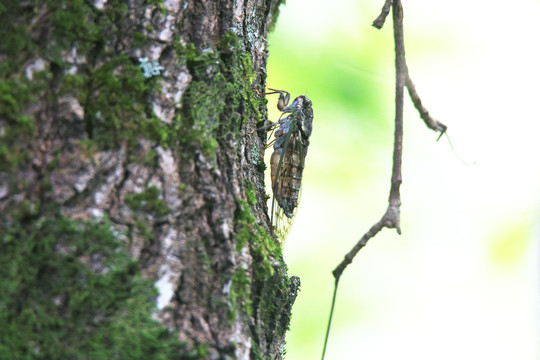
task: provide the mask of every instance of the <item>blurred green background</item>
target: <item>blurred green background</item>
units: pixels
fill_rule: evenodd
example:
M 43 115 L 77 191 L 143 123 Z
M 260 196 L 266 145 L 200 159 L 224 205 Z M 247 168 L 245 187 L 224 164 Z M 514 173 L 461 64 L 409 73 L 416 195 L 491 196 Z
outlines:
M 442 2 L 421 0 L 404 3 L 405 40 L 409 70 L 425 105 L 434 116 L 448 126 L 455 153 L 445 137 L 436 143 L 437 134 L 427 129 L 406 97 L 402 198 L 402 236 L 386 229 L 367 244 L 342 276 L 326 359 L 540 359 L 540 140 L 540 86 L 540 46 L 540 2 L 531 0 L 472 2 L 461 0 Z M 291 275 L 300 275 L 303 284 L 295 305 L 286 347 L 288 359 L 320 359 L 333 282 L 332 271 L 356 242 L 384 214 L 390 183 L 394 103 L 394 62 L 391 16 L 381 31 L 371 27 L 384 1 L 334 0 L 287 0 L 269 42 L 268 86 L 290 91 L 292 98 L 304 93 L 313 101 L 315 120 L 304 176 L 302 200 L 284 251 Z M 277 120 L 276 95 L 269 97 L 270 116 Z

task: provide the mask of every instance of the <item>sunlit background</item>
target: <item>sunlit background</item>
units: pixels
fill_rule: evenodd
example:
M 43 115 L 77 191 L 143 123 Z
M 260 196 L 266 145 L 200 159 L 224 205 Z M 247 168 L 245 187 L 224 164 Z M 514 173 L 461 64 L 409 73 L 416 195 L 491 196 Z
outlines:
M 436 143 L 437 134 L 427 129 L 406 97 L 402 198 L 402 235 L 387 229 L 371 240 L 342 275 L 326 359 L 501 359 L 540 360 L 540 212 L 540 0 L 493 1 L 404 1 L 405 38 L 408 66 L 420 96 L 433 116 L 447 125 L 455 152 L 444 137 Z M 287 338 L 287 360 L 320 359 L 333 282 L 332 271 L 356 242 L 384 214 L 390 183 L 394 103 L 394 64 L 391 16 L 381 31 L 370 26 L 385 1 L 351 0 L 287 0 L 269 42 L 268 86 L 290 91 L 293 97 L 304 93 L 314 102 L 314 128 L 304 174 L 302 200 L 284 251 L 290 274 L 301 276 L 302 287 L 293 310 L 291 329 Z M 268 100 L 272 110 L 277 100 L 275 95 Z

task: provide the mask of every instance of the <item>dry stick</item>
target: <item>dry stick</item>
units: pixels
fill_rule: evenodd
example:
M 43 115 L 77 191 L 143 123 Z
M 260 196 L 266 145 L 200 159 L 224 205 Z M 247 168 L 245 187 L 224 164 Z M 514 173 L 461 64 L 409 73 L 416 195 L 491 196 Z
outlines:
M 381 14 L 376 18 L 372 24 L 374 27 L 380 30 L 383 26 L 388 15 L 391 7 L 392 5 L 392 0 L 385 0 L 385 3 L 381 11 Z
M 395 58 L 396 75 L 395 119 L 393 160 L 391 185 L 388 208 L 383 216 L 357 243 L 346 256 L 336 269 L 332 272 L 337 282 L 344 270 L 352 261 L 361 248 L 365 246 L 368 240 L 375 236 L 383 227 L 394 228 L 401 234 L 400 223 L 400 187 L 402 180 L 401 172 L 402 156 L 403 122 L 404 88 L 407 74 L 406 70 L 404 45 L 403 36 L 402 13 L 401 1 L 396 0 L 392 6 L 393 10 L 395 48 L 396 60 Z
M 435 131 L 439 131 L 440 133 L 439 139 L 447 130 L 447 126 L 431 117 L 427 109 L 423 105 L 410 76 L 406 68 L 406 86 L 412 101 L 415 107 L 418 111 L 421 117 L 424 121 L 427 127 Z M 373 21 L 372 26 L 380 30 L 383 26 L 389 13 L 393 0 L 385 0 L 383 7 L 379 16 Z
M 406 85 L 412 100 L 420 115 L 428 127 L 436 131 L 446 132 L 445 125 L 431 118 L 427 110 L 423 107 L 419 97 L 409 76 L 405 60 L 405 54 L 403 30 L 403 10 L 400 0 L 386 0 L 381 13 L 374 22 L 373 26 L 380 29 L 383 25 L 391 7 L 393 11 L 393 21 L 395 48 L 396 83 L 395 112 L 395 125 L 393 159 L 391 186 L 389 197 L 389 203 L 386 211 L 382 218 L 374 225 L 363 236 L 350 251 L 332 273 L 335 279 L 334 289 L 327 329 L 323 346 L 322 359 L 324 360 L 333 313 L 339 280 L 346 267 L 350 264 L 359 251 L 366 245 L 368 241 L 381 231 L 383 227 L 394 228 L 401 235 L 400 222 L 400 186 L 402 182 L 401 168 L 402 162 L 403 124 L 404 89 Z
M 415 107 L 418 111 L 421 117 L 428 128 L 435 131 L 439 131 L 440 133 L 438 140 L 442 135 L 446 133 L 447 127 L 446 125 L 433 118 L 429 113 L 427 109 L 423 106 L 422 102 L 419 96 L 407 70 L 407 74 L 406 85 L 411 99 Z

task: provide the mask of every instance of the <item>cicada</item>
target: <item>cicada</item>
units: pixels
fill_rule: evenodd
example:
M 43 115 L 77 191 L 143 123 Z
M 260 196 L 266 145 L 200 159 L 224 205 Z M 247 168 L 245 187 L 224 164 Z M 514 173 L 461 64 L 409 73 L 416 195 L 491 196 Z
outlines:
M 281 112 L 280 118 L 275 122 L 262 128 L 270 132 L 270 138 L 274 133 L 274 139 L 267 144 L 266 148 L 273 146 L 274 149 L 270 160 L 272 193 L 271 218 L 272 230 L 278 237 L 284 241 L 291 226 L 299 201 L 303 171 L 309 143 L 309 138 L 312 132 L 313 114 L 312 101 L 304 95 L 297 96 L 289 106 L 290 95 L 287 91 L 268 88 L 271 92 L 259 93 L 261 95 L 279 94 L 277 107 Z

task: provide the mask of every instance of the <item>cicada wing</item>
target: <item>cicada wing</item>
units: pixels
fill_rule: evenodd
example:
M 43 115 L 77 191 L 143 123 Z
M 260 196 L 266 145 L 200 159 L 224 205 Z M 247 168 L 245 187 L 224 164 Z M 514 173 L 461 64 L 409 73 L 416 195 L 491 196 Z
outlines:
M 287 235 L 291 228 L 296 213 L 300 198 L 301 184 L 305 158 L 308 142 L 302 139 L 294 120 L 292 123 L 286 136 L 288 136 L 283 142 L 283 148 L 276 149 L 272 155 L 271 163 L 273 192 L 272 209 L 272 222 L 274 231 L 283 244 Z
M 274 233 L 279 240 L 283 246 L 289 233 L 292 227 L 293 222 L 296 215 L 296 211 L 294 211 L 292 217 L 286 216 L 283 210 L 278 206 L 275 212 L 274 217 L 274 221 L 273 225 L 274 229 Z
M 289 163 L 286 159 L 290 153 L 290 145 L 295 133 L 297 130 L 295 121 L 291 118 L 290 122 L 287 126 L 287 132 L 280 135 L 280 138 L 275 140 L 276 145 L 270 161 L 271 165 L 271 177 L 273 200 L 272 209 L 276 200 L 282 207 L 282 201 L 287 185 L 287 181 L 286 177 L 289 171 Z M 272 210 L 272 217 L 274 213 L 273 208 Z
M 277 205 L 275 211 L 273 214 L 273 221 L 272 225 L 274 230 L 273 231 L 276 236 L 279 240 L 281 245 L 284 245 L 288 235 L 289 234 L 295 219 L 297 212 L 298 206 L 293 210 L 291 218 L 287 216 L 282 208 Z M 301 188 L 298 197 L 298 202 L 300 201 L 301 195 Z
M 276 172 L 277 174 L 273 176 L 273 190 L 271 214 L 271 221 L 273 234 L 277 237 L 282 245 L 285 243 L 288 234 L 292 226 L 296 211 L 286 213 L 282 206 L 283 205 L 285 174 L 287 168 L 287 164 L 283 164 Z

